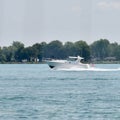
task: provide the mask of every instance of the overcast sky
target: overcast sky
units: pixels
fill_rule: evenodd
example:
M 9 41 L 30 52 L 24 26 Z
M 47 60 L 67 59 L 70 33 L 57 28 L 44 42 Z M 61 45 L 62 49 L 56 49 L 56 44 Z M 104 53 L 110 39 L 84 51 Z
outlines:
M 59 40 L 63 42 L 70 41 L 74 42 L 80 40 L 84 40 L 89 44 L 96 40 L 98 40 L 101 38 L 110 40 L 112 42 L 116 42 L 120 43 L 120 0 L 0 0 L 0 46 L 6 46 L 10 45 L 14 41 L 21 41 L 27 46 L 31 45 L 37 42 L 43 42 L 41 41 L 49 42 L 53 40 Z

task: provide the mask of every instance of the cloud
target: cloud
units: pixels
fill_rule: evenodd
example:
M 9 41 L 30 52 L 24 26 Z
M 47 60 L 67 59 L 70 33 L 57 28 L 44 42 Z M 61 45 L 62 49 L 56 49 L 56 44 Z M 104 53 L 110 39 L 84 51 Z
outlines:
M 98 7 L 102 9 L 120 9 L 120 1 L 113 1 L 111 2 L 100 2 L 98 3 Z

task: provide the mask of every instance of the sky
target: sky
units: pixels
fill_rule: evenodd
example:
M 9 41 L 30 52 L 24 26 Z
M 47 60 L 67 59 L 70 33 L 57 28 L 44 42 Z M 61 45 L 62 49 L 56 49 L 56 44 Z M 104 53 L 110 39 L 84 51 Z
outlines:
M 0 46 L 7 46 L 11 45 L 13 41 L 19 41 L 25 44 L 25 46 L 30 46 L 36 43 L 40 43 L 44 41 L 48 43 L 51 41 L 55 40 L 59 40 L 64 43 L 68 41 L 74 42 L 79 40 L 83 40 L 90 44 L 97 40 L 101 39 L 107 39 L 111 42 L 116 42 L 120 43 L 120 0 L 0 0 Z

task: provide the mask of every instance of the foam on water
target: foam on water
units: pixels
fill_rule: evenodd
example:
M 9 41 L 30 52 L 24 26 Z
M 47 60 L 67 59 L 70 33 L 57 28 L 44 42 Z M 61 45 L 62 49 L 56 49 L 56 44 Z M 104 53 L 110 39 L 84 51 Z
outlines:
M 107 69 L 109 68 L 98 68 L 92 67 L 85 69 L 87 68 L 77 68 L 73 67 L 69 69 L 59 68 L 58 68 L 54 70 L 63 71 L 102 71 L 100 72 L 105 71 L 120 71 L 120 68 L 113 69 L 111 68 Z

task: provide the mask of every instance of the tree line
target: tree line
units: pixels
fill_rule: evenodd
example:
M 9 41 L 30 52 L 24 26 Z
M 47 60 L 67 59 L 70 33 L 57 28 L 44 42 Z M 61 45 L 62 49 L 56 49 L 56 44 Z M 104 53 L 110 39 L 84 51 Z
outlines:
M 104 60 L 108 58 L 110 58 L 113 60 L 120 60 L 120 46 L 117 42 L 111 43 L 106 39 L 101 39 L 99 40 L 98 40 L 89 45 L 88 46 L 87 42 L 82 40 L 74 42 L 69 42 L 69 41 L 63 44 L 61 41 L 57 40 L 52 41 L 48 43 L 44 42 L 39 43 L 35 43 L 34 45 L 27 47 L 24 46 L 24 44 L 18 41 L 14 41 L 11 46 L 6 47 L 0 47 L 0 61 L 1 63 L 8 62 L 24 62 L 22 61 L 31 62 L 37 62 L 37 60 L 42 61 L 42 59 L 48 58 L 61 59 L 65 59 L 69 56 L 78 56 L 84 57 L 84 61 L 99 60 Z

